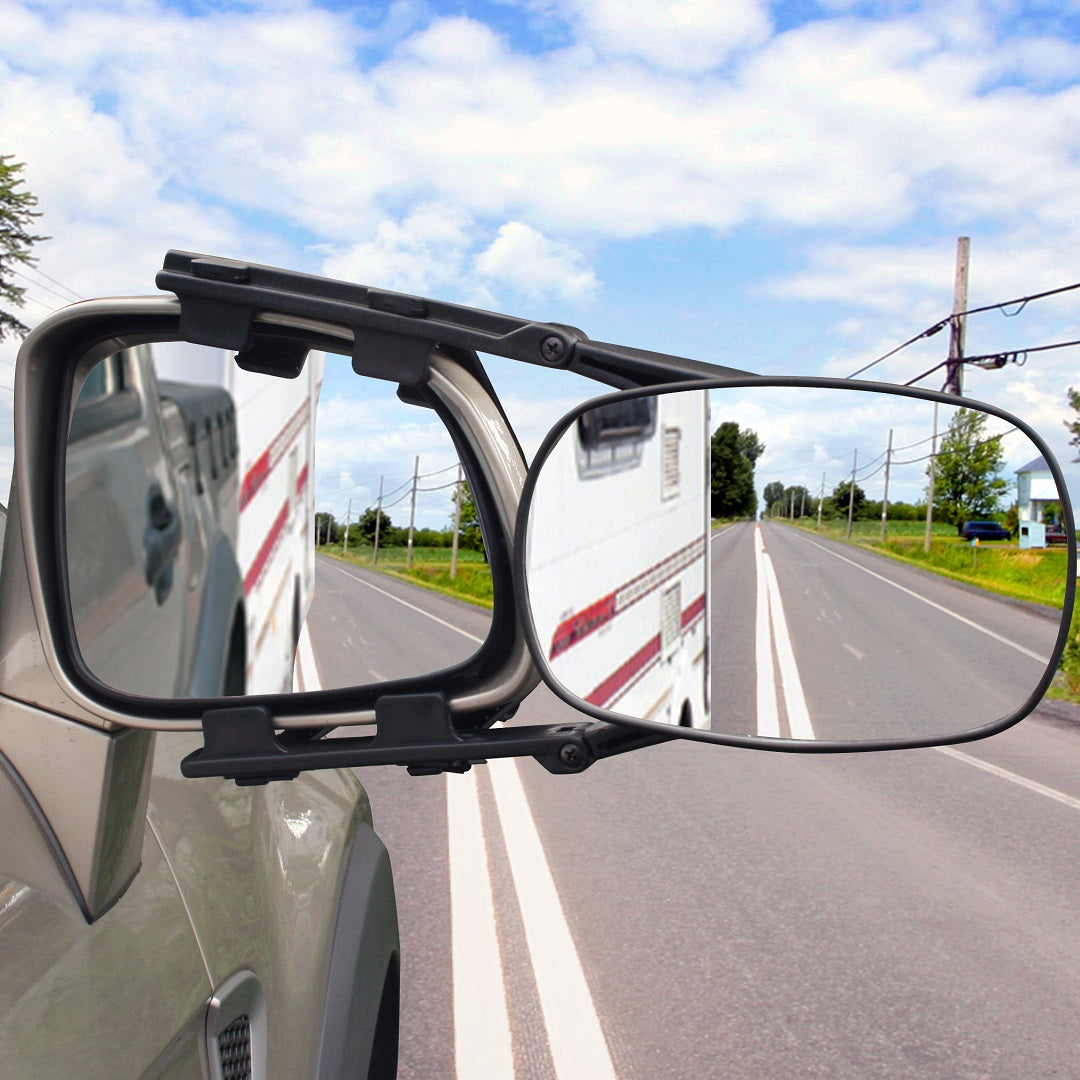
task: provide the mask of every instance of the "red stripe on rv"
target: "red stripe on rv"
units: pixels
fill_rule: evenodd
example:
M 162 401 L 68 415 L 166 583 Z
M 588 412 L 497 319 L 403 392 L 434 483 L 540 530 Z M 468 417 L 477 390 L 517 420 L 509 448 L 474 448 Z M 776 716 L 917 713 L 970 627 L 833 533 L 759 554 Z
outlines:
M 602 708 L 620 693 L 651 663 L 655 660 L 660 651 L 661 639 L 658 633 L 586 697 L 586 702 Z M 704 614 L 706 598 L 704 593 L 681 612 L 681 624 L 683 631 Z
M 244 589 L 245 595 L 251 592 L 258 582 L 283 534 L 288 518 L 288 501 L 282 507 L 244 578 Z
M 616 594 L 611 593 L 559 625 L 552 640 L 549 659 L 553 659 L 614 618 Z
M 683 631 L 693 622 L 704 613 L 706 602 L 705 594 L 703 593 L 682 612 L 681 623 Z
M 608 622 L 617 614 L 633 605 L 660 587 L 663 583 L 681 572 L 704 554 L 704 538 L 698 538 L 637 575 L 611 593 L 560 623 L 553 635 L 548 658 L 553 659 Z
M 298 476 L 296 484 L 296 492 L 298 495 L 305 489 L 308 480 L 309 468 L 306 463 Z
M 283 456 L 287 447 L 299 434 L 307 423 L 310 404 L 306 399 L 289 419 L 245 475 L 241 487 L 239 499 L 239 508 L 241 512 L 255 496 Z
M 266 450 L 244 476 L 239 497 L 239 508 L 241 512 L 251 501 L 268 477 L 270 473 L 270 451 Z
M 602 708 L 613 698 L 653 660 L 659 655 L 661 642 L 660 635 L 657 634 L 596 688 L 586 699 L 588 703 Z

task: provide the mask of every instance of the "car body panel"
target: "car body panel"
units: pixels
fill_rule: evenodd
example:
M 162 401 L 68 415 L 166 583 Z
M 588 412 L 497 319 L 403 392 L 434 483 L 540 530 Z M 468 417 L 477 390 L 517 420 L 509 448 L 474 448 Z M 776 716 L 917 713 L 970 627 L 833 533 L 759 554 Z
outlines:
M 121 902 L 90 925 L 54 865 L 54 875 L 44 872 L 52 858 L 51 848 L 9 771 L 0 777 L 0 805 L 6 838 L 36 852 L 39 868 L 36 882 L 19 880 L 0 867 L 0 1077 L 140 1076 L 153 1064 L 191 1065 L 200 1063 L 199 1027 L 210 985 L 180 893 L 151 831 L 144 833 L 140 870 Z

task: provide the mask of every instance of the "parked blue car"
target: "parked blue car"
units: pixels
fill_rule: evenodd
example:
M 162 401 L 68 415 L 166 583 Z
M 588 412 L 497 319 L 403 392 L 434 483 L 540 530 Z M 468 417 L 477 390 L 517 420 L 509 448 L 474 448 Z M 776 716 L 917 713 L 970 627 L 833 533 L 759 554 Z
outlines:
M 960 531 L 961 536 L 967 540 L 1007 540 L 1011 538 L 1011 532 L 1006 528 L 995 521 L 970 521 L 963 524 Z

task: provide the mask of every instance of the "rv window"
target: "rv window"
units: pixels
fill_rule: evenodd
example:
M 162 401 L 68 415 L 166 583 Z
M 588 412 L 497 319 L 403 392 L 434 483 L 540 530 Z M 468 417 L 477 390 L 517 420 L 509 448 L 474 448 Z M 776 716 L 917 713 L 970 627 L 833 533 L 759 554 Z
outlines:
M 581 445 L 586 449 L 593 449 L 602 444 L 629 441 L 644 441 L 651 437 L 655 429 L 656 399 L 650 396 L 630 399 L 596 407 L 578 418 L 578 429 Z

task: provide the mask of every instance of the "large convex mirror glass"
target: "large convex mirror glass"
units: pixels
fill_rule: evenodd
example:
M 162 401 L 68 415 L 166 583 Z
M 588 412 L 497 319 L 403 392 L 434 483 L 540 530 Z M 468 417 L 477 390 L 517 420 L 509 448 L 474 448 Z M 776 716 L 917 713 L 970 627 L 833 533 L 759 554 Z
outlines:
M 733 735 L 832 741 L 939 737 L 992 723 L 1024 707 L 1046 672 L 1059 634 L 1068 568 L 1062 497 L 1038 448 L 1010 422 L 989 413 L 915 397 L 856 389 L 768 385 L 678 392 L 619 399 L 587 409 L 563 431 L 538 469 L 527 510 L 525 573 L 535 644 L 554 681 L 571 697 L 618 716 L 702 728 Z
M 420 585 L 445 580 L 483 602 L 490 594 L 490 581 L 474 509 L 450 436 L 434 411 L 399 401 L 390 382 L 356 377 L 347 358 L 310 352 L 299 376 L 288 380 L 241 370 L 225 350 L 160 341 L 89 359 L 72 414 L 66 458 L 66 538 L 68 582 L 76 639 L 85 665 L 103 684 L 128 693 L 175 698 L 329 689 L 424 675 L 461 662 L 477 651 L 491 622 L 488 610 Z M 464 514 L 454 522 L 458 492 Z

